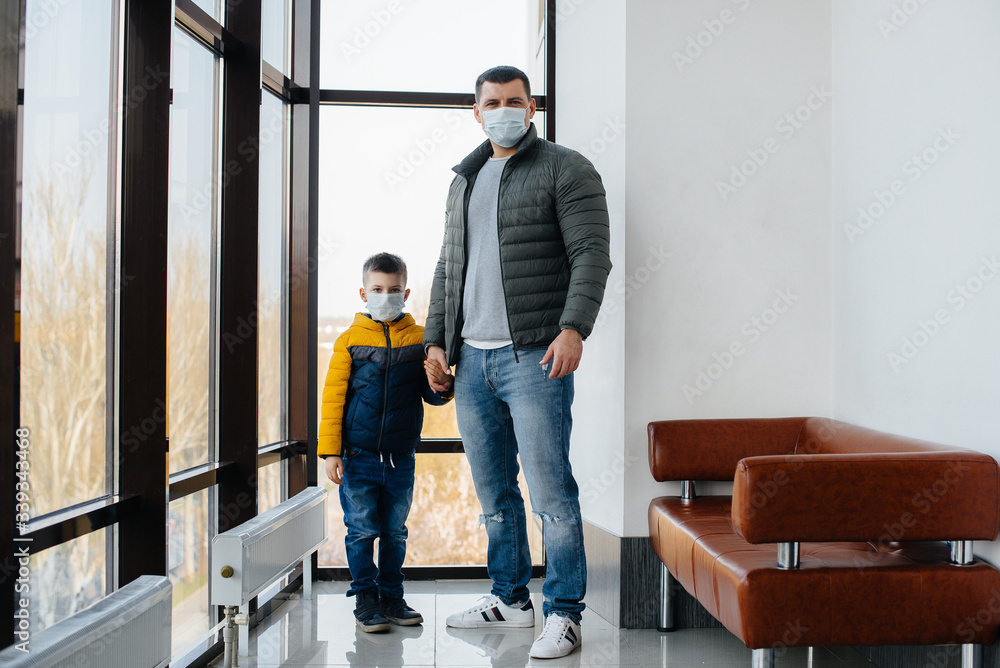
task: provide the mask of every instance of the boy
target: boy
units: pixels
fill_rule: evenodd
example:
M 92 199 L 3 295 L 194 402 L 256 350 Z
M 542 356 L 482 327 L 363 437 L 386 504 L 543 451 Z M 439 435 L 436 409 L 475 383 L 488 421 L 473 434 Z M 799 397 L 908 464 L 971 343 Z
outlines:
M 340 486 L 340 496 L 347 532 L 345 543 L 352 584 L 347 596 L 356 596 L 355 623 L 364 632 L 385 631 L 391 623 L 406 625 L 422 624 L 423 617 L 403 600 L 403 575 L 407 530 L 405 524 L 411 504 L 414 480 L 415 447 L 419 443 L 423 417 L 422 399 L 433 405 L 443 405 L 451 399 L 451 376 L 438 368 L 438 384 L 447 388 L 439 394 L 430 389 L 424 367 L 423 328 L 402 311 L 409 294 L 405 262 L 394 254 L 378 253 L 364 263 L 360 295 L 370 314 L 358 313 L 353 323 L 336 341 L 324 387 L 317 454 L 325 459 L 326 476 Z M 373 563 L 374 539 L 380 538 L 378 566 Z

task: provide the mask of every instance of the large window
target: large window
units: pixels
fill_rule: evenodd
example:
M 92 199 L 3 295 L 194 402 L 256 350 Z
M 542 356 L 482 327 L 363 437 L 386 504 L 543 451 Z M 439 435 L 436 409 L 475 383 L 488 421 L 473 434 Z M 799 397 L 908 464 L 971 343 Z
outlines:
M 179 28 L 174 29 L 171 80 L 173 91 L 170 125 L 170 198 L 168 264 L 168 428 L 171 472 L 181 471 L 213 459 L 211 413 L 215 398 L 212 389 L 214 377 L 212 346 L 215 317 L 212 297 L 216 264 L 215 233 L 218 208 L 218 123 L 217 102 L 219 59 Z
M 287 440 L 287 413 L 283 409 L 287 402 L 286 366 L 283 362 L 287 354 L 287 282 L 288 142 L 289 109 L 287 104 L 273 94 L 264 91 L 261 106 L 259 251 L 257 316 L 258 330 L 258 445 L 266 446 Z M 283 460 L 260 468 L 258 472 L 258 513 L 268 510 L 287 498 L 287 461 Z
M 291 0 L 262 0 L 262 57 L 264 61 L 286 75 L 290 75 L 290 46 L 291 42 L 289 33 L 290 24 Z
M 107 489 L 106 461 L 108 388 L 107 375 L 108 312 L 107 281 L 109 201 L 109 140 L 112 136 L 109 73 L 112 61 L 113 3 L 76 0 L 62 4 L 50 17 L 41 0 L 28 0 L 26 10 L 29 17 L 45 17 L 26 34 L 25 60 L 21 285 L 21 426 L 31 429 L 33 442 L 31 472 L 34 490 L 32 515 L 37 516 L 103 495 Z
M 404 3 L 373 1 L 323 4 L 321 83 L 336 103 L 339 91 L 406 91 L 394 106 L 364 106 L 364 94 L 351 93 L 350 104 L 331 104 L 320 111 L 320 222 L 317 380 L 319 400 L 335 341 L 364 307 L 358 293 L 364 259 L 382 250 L 400 255 L 407 262 L 410 296 L 405 309 L 422 325 L 426 318 L 432 279 L 442 242 L 445 201 L 454 166 L 486 139 L 469 106 L 476 78 L 483 71 L 498 64 L 516 65 L 528 74 L 534 95 L 545 95 L 544 2 L 429 0 L 418 11 Z M 486 534 L 479 524 L 480 509 L 465 456 L 459 450 L 455 455 L 418 451 L 414 499 L 409 522 L 407 565 L 480 565 L 486 561 Z M 336 487 L 320 472 L 318 481 L 331 491 L 329 540 L 319 556 L 322 566 L 345 566 L 343 521 Z M 423 439 L 460 439 L 453 402 L 443 407 L 425 406 Z M 540 530 L 530 529 L 534 563 L 542 562 Z M 451 94 L 448 106 L 425 106 L 427 94 Z M 533 121 L 541 137 L 546 135 L 545 111 L 538 111 Z M 483 35 L 485 30 L 503 37 L 484 47 Z
M 171 649 L 175 657 L 184 655 L 188 647 L 204 639 L 214 622 L 209 604 L 209 548 L 214 530 L 216 488 L 212 487 L 172 502 L 169 506 L 169 572 L 173 587 L 172 638 Z
M 166 4 L 135 0 L 25 0 L 0 13 L 0 33 L 13 48 L 0 49 L 0 116 L 17 119 L 17 133 L 0 132 L 0 153 L 20 158 L 0 163 L 0 252 L 0 269 L 15 280 L 0 281 L 0 299 L 15 309 L 14 326 L 0 327 L 0 342 L 15 351 L 16 368 L 0 364 L 2 380 L 15 388 L 14 401 L 0 407 L 0 423 L 29 433 L 30 505 L 27 524 L 0 527 L 0 545 L 30 546 L 32 633 L 52 625 L 143 574 L 169 575 L 173 586 L 172 666 L 205 661 L 219 644 L 219 611 L 210 604 L 210 540 L 316 482 L 315 460 L 308 457 L 318 399 L 312 373 L 323 380 L 333 340 L 357 310 L 361 261 L 379 249 L 401 253 L 410 265 L 410 310 L 422 323 L 441 234 L 450 167 L 484 139 L 467 108 L 475 74 L 502 61 L 528 71 L 541 107 L 535 123 L 544 135 L 547 48 L 541 0 L 424 1 L 418 11 L 407 2 L 177 0 Z M 411 525 L 411 564 L 478 564 L 485 558 L 485 538 L 452 407 L 427 409 Z M 343 527 L 336 493 L 329 506 L 332 535 L 320 562 L 342 566 Z M 10 517 L 17 469 L 0 466 L 0 514 Z M 0 576 L 0 617 L 13 618 L 14 580 Z M 500 47 L 481 49 L 483 29 L 499 29 L 509 36 Z M 321 48 L 321 79 L 312 76 L 312 52 Z M 257 601 L 264 611 L 285 580 Z M 534 532 L 533 556 L 542 559 L 538 532 Z M 311 42 L 316 24 L 323 28 L 323 40 Z M 0 645 L 14 641 L 10 626 Z
M 285 440 L 286 431 L 282 409 L 285 397 L 283 370 L 286 346 L 286 274 L 287 170 L 287 107 L 280 99 L 268 92 L 264 92 L 261 107 L 260 176 L 259 252 L 257 315 L 258 349 L 258 445 L 266 445 Z
M 107 593 L 106 570 L 106 528 L 71 540 L 30 557 L 28 568 L 30 574 L 29 593 L 37 592 L 28 598 L 33 633 L 37 633 L 100 599 Z
M 540 0 L 426 0 L 418 5 L 404 0 L 359 0 L 350 2 L 324 2 L 322 18 L 322 50 L 321 87 L 326 89 L 414 91 L 470 92 L 477 76 L 488 68 L 503 64 L 517 66 L 529 75 L 536 95 L 544 92 L 544 2 Z
M 20 301 L 20 426 L 30 431 L 29 515 L 34 518 L 107 494 L 111 478 L 107 459 L 110 388 L 108 369 L 109 316 L 114 310 L 108 298 L 109 222 L 115 219 L 108 198 L 114 135 L 109 72 L 113 67 L 114 2 L 70 0 L 54 8 L 40 0 L 27 0 L 25 23 Z M 30 558 L 31 584 L 46 594 L 30 597 L 33 631 L 38 631 L 82 609 L 106 593 L 104 531 L 99 531 L 64 543 Z
M 213 408 L 215 404 L 215 306 L 217 262 L 216 232 L 219 208 L 219 91 L 221 59 L 178 27 L 174 28 L 171 74 L 173 97 L 170 118 L 168 272 L 167 277 L 168 409 L 167 414 L 171 472 L 182 471 L 215 459 Z M 213 507 L 217 493 L 214 487 L 184 497 L 169 504 L 169 551 L 168 566 L 173 586 L 173 617 L 172 652 L 177 657 L 189 646 L 202 640 L 215 621 L 210 615 L 208 579 L 210 541 L 215 532 Z

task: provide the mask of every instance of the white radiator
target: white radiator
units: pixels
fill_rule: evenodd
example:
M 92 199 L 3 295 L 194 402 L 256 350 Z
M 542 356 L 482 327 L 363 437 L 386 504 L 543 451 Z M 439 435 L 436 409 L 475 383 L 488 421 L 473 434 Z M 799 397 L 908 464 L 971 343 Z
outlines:
M 7 668 L 74 668 L 85 666 L 96 668 L 162 668 L 169 664 L 171 648 L 172 585 L 167 577 L 144 575 L 87 608 L 31 637 L 25 653 L 13 645 L 0 652 L 0 666 Z
M 215 536 L 212 545 L 212 604 L 226 606 L 243 606 L 276 580 L 292 570 L 299 561 L 303 561 L 305 574 L 311 575 L 311 561 L 305 558 L 326 541 L 326 489 L 318 487 L 310 487 L 288 500 L 229 531 Z M 307 583 L 304 576 L 304 588 L 311 586 L 311 576 Z

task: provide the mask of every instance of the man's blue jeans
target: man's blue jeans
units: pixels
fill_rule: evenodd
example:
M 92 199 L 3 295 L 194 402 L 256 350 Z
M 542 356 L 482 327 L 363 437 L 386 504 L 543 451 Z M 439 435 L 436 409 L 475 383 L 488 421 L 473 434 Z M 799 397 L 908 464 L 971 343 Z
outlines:
M 488 571 L 493 583 L 492 593 L 509 605 L 527 600 L 531 566 L 524 505 L 518 484 L 518 453 L 524 470 L 533 510 L 542 520 L 547 567 L 543 592 L 545 599 L 543 614 L 558 613 L 579 623 L 584 604 L 586 569 L 578 487 L 572 473 L 569 457 L 571 410 L 574 391 L 572 374 L 559 379 L 549 379 L 551 364 L 539 365 L 546 348 L 518 350 L 516 361 L 512 346 L 484 351 L 464 344 L 456 371 L 455 390 L 458 424 L 470 466 L 488 537 Z
M 344 468 L 343 483 L 340 487 L 340 499 L 347 531 L 345 543 L 348 563 L 353 582 L 347 596 L 368 590 L 387 598 L 403 598 L 403 578 L 401 569 L 404 562 L 408 532 L 406 523 L 412 500 L 414 480 L 415 458 L 413 453 L 394 455 L 391 461 L 386 455 L 384 463 L 377 453 L 345 446 L 343 456 Z M 380 538 L 379 544 L 378 567 L 373 563 L 375 538 Z

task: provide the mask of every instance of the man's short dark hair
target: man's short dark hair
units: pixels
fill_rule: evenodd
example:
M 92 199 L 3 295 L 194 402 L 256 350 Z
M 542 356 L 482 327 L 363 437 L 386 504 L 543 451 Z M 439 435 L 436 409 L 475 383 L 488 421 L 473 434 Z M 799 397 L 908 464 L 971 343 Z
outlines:
M 401 274 L 405 286 L 407 279 L 407 268 L 405 262 L 399 257 L 393 254 L 382 252 L 371 256 L 364 262 L 362 275 L 363 283 L 367 278 L 368 274 L 373 271 L 388 274 Z
M 499 84 L 504 84 L 518 79 L 522 81 L 529 100 L 531 96 L 530 85 L 527 75 L 518 68 L 510 66 L 496 66 L 484 72 L 477 78 L 475 90 L 475 97 L 478 104 L 483 83 L 487 82 Z

